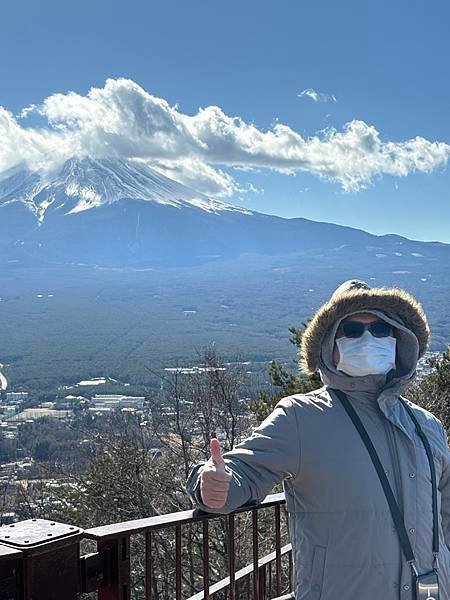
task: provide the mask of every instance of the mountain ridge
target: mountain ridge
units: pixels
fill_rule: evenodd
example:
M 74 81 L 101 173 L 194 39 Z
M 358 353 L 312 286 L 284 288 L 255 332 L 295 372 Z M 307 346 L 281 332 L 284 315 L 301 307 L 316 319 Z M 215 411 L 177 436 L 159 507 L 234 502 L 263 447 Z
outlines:
M 110 265 L 147 264 L 187 265 L 209 260 L 229 259 L 247 253 L 270 255 L 299 253 L 306 259 L 312 254 L 326 257 L 338 255 L 344 260 L 379 260 L 385 258 L 394 263 L 404 256 L 433 260 L 450 259 L 450 245 L 439 242 L 420 242 L 394 234 L 374 235 L 360 229 L 297 217 L 289 219 L 247 209 L 210 198 L 165 176 L 143 163 L 115 159 L 71 158 L 55 171 L 42 174 L 18 167 L 0 177 L 0 261 L 33 264 L 85 263 Z

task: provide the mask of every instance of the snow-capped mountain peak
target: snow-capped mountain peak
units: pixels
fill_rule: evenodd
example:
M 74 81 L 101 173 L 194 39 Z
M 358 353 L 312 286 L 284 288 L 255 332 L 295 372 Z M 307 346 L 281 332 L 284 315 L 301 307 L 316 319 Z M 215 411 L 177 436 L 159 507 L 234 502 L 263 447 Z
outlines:
M 184 207 L 219 214 L 225 211 L 233 211 L 246 214 L 253 214 L 249 210 L 210 198 L 165 176 L 142 162 L 117 159 L 72 158 L 68 160 L 54 173 L 39 173 L 23 169 L 14 169 L 0 177 L 0 206 L 13 203 L 25 204 L 41 225 L 50 214 L 71 215 L 94 209 L 120 201 L 135 200 L 170 206 L 180 209 Z

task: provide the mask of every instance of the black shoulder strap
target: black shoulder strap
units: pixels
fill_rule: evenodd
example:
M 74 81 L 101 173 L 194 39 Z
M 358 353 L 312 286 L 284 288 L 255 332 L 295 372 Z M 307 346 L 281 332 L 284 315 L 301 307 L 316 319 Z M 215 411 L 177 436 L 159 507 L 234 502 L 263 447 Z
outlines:
M 381 462 L 370 438 L 358 415 L 345 394 L 341 390 L 331 389 L 330 391 L 334 392 L 341 402 L 344 408 L 351 419 L 368 451 L 379 478 L 389 506 L 390 510 L 406 560 L 410 563 L 415 563 L 415 557 L 406 529 L 403 516 L 396 500 Z

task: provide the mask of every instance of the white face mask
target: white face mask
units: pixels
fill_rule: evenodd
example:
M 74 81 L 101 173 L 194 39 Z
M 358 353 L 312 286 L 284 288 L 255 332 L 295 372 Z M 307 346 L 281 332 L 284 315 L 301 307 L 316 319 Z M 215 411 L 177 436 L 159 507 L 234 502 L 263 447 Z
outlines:
M 345 337 L 337 338 L 336 343 L 340 354 L 340 358 L 336 368 L 351 376 L 362 376 L 372 374 L 385 374 L 395 367 L 396 343 L 396 338 L 390 336 L 386 337 L 374 337 L 367 329 L 360 338 L 349 338 Z

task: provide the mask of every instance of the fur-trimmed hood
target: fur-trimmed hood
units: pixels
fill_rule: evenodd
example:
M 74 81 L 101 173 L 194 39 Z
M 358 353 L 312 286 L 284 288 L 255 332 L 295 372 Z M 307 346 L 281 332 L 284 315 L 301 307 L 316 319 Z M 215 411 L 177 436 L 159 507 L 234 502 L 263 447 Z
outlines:
M 419 357 L 423 356 L 427 348 L 430 337 L 430 332 L 427 318 L 421 305 L 411 294 L 400 288 L 375 287 L 371 288 L 366 282 L 358 280 L 348 280 L 336 289 L 330 300 L 320 307 L 308 325 L 302 337 L 300 364 L 305 371 L 312 373 L 318 370 L 322 344 L 328 329 L 338 320 L 350 313 L 361 312 L 372 309 L 384 312 L 393 319 L 397 318 L 416 335 L 419 345 Z

